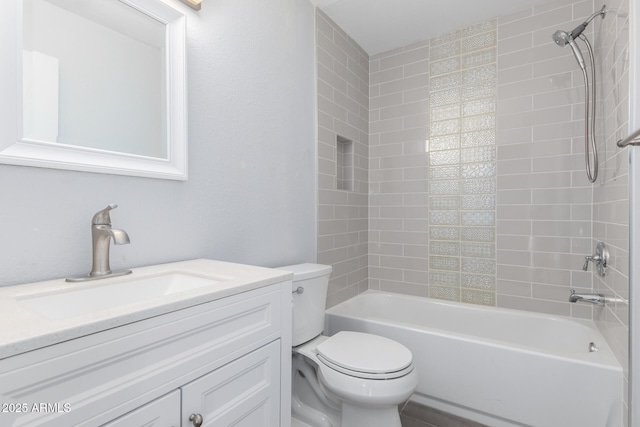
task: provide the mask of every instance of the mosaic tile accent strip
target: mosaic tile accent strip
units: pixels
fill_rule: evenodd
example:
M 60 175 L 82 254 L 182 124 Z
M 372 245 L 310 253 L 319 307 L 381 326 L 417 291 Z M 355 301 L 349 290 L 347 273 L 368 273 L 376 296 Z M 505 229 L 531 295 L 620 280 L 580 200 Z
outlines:
M 468 273 L 474 273 L 490 275 L 495 275 L 496 269 L 496 263 L 495 259 L 489 259 L 467 258 L 461 258 L 461 271 Z
M 435 61 L 453 56 L 457 56 L 460 52 L 460 40 L 456 40 L 452 42 L 432 47 L 430 51 L 430 60 Z
M 495 146 L 496 142 L 496 133 L 494 128 L 490 130 L 486 130 L 473 132 L 463 133 L 460 135 L 461 145 L 463 147 L 470 147 L 490 145 Z
M 456 30 L 456 31 L 434 38 L 430 40 L 430 44 L 431 48 L 442 44 L 454 42 L 458 42 L 461 38 L 461 30 Z
M 429 250 L 431 254 L 437 255 L 452 256 L 460 256 L 460 242 L 449 242 L 435 241 L 431 242 Z
M 456 73 L 446 74 L 442 76 L 432 78 L 430 85 L 433 90 L 440 90 L 455 87 L 459 87 L 461 83 L 462 75 L 458 72 Z
M 496 195 L 481 195 L 473 196 L 463 196 L 461 199 L 461 205 L 463 210 L 495 210 L 496 204 Z
M 461 150 L 461 163 L 466 163 L 495 162 L 496 156 L 496 152 L 495 147 L 486 146 L 482 147 L 466 148 Z
M 451 301 L 460 301 L 460 290 L 459 288 L 443 286 L 437 286 L 431 285 L 429 288 L 429 297 L 439 299 Z
M 435 106 L 447 105 L 460 103 L 462 96 L 462 92 L 461 88 L 453 88 L 449 89 L 435 92 L 430 92 L 430 104 L 432 107 Z
M 460 221 L 460 211 L 433 211 L 429 213 L 429 224 L 434 225 L 458 225 Z
M 467 164 L 462 166 L 462 178 L 468 179 L 471 178 L 481 178 L 492 177 L 496 175 L 496 166 L 495 161 L 491 163 L 483 163 Z
M 495 276 L 482 275 L 478 274 L 464 273 L 461 276 L 461 281 L 462 287 L 468 288 L 472 288 L 484 290 L 495 290 L 495 284 L 496 280 Z
M 487 32 L 491 32 L 497 28 L 497 23 L 496 19 L 489 19 L 491 20 L 484 21 L 465 28 L 460 30 L 460 35 L 464 38 Z
M 430 138 L 430 151 L 435 151 L 455 149 L 460 147 L 460 142 L 461 138 L 459 134 L 452 134 Z M 459 110 L 457 106 L 455 108 Z
M 495 211 L 464 211 L 460 217 L 461 224 L 465 226 L 491 226 L 495 225 Z
M 462 103 L 462 112 L 463 116 L 470 116 L 482 114 L 487 113 L 495 113 L 496 109 L 496 103 L 494 99 L 484 99 L 480 100 L 475 100 Z
M 462 61 L 461 65 L 463 70 L 469 68 L 477 67 L 478 66 L 496 62 L 496 54 L 495 49 L 491 48 L 483 51 L 474 52 L 466 54 L 462 56 Z
M 429 256 L 429 265 L 431 269 L 439 270 L 458 271 L 460 270 L 460 258 L 458 257 Z
M 430 65 L 430 75 L 435 76 L 450 73 L 456 71 L 460 69 L 461 57 L 454 57 L 436 62 L 432 62 Z
M 450 165 L 452 166 L 436 167 L 432 166 L 429 170 L 430 180 L 455 179 L 460 177 L 460 165 Z
M 462 227 L 460 233 L 460 237 L 462 241 L 474 241 L 491 242 L 495 242 L 495 228 L 491 227 Z
M 457 195 L 453 197 L 429 197 L 429 206 L 430 210 L 456 210 L 460 209 L 460 199 Z
M 495 258 L 496 255 L 495 250 L 495 245 L 492 243 L 466 242 L 462 242 L 460 249 L 461 256 L 470 257 Z
M 497 20 L 493 19 L 430 40 L 431 61 L 429 81 L 430 117 L 429 220 L 429 297 L 486 305 L 496 305 L 496 176 L 497 172 L 496 145 L 497 52 L 496 45 Z
M 445 150 L 447 151 L 435 152 L 430 153 L 430 166 L 436 166 L 454 164 L 458 164 L 460 157 L 460 150 Z
M 460 182 L 457 180 L 445 180 L 441 181 L 434 181 L 429 183 L 429 190 L 431 194 L 438 195 L 456 195 L 460 193 Z
M 475 179 L 463 180 L 462 190 L 464 194 L 496 194 L 496 182 L 495 178 L 489 178 L 487 179 Z
M 463 38 L 461 42 L 460 50 L 462 53 L 466 53 L 475 51 L 495 46 L 497 38 L 496 31 L 492 31 L 484 33 L 478 34 L 467 38 Z
M 431 108 L 430 117 L 432 121 L 439 121 L 458 118 L 461 116 L 460 107 L 459 105 L 445 105 L 447 106 L 435 107 Z
M 429 228 L 430 239 L 435 240 L 460 240 L 460 234 L 459 227 L 436 227 L 430 225 Z
M 461 281 L 460 277 L 460 273 L 455 272 L 439 271 L 429 271 L 429 283 L 432 285 L 457 286 Z
M 489 306 L 496 306 L 496 292 L 486 292 L 477 290 L 465 289 L 461 289 L 461 301 L 467 303 Z

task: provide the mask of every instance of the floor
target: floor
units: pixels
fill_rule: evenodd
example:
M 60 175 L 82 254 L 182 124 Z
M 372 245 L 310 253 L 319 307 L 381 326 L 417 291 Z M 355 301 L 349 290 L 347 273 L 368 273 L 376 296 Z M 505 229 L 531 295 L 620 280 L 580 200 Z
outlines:
M 400 414 L 402 427 L 488 427 L 488 426 L 444 412 L 409 401 L 401 408 Z M 312 427 L 304 423 L 292 418 L 292 427 Z
M 409 401 L 401 408 L 400 414 L 402 427 L 489 427 L 483 424 L 463 418 L 432 408 Z

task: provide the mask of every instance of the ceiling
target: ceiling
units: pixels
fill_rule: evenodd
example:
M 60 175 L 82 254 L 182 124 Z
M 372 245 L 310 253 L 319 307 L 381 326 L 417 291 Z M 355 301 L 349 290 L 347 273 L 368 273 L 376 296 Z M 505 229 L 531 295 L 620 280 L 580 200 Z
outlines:
M 539 4 L 548 2 L 550 0 L 309 0 L 324 12 L 356 41 L 368 54 L 372 55 L 415 42 L 425 40 L 493 17 L 509 14 Z

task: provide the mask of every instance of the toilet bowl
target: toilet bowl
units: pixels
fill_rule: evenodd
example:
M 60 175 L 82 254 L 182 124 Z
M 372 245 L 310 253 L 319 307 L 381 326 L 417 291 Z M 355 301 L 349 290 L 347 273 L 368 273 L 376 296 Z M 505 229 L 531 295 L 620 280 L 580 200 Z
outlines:
M 321 334 L 324 328 L 324 315 L 326 295 L 331 267 L 314 264 L 301 264 L 279 268 L 294 272 L 292 292 L 293 298 L 293 372 L 292 413 L 294 417 L 314 427 L 401 427 L 397 406 L 409 398 L 417 386 L 417 376 L 411 352 L 404 346 L 388 338 L 359 332 L 343 331 L 329 337 Z

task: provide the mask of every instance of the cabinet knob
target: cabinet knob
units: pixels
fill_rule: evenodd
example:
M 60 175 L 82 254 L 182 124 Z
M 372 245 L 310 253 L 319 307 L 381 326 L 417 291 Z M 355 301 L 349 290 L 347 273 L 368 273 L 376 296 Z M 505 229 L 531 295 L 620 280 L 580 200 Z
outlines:
M 189 417 L 189 421 L 192 421 L 194 427 L 199 427 L 202 425 L 203 421 L 203 419 L 202 415 L 198 414 L 191 414 Z

